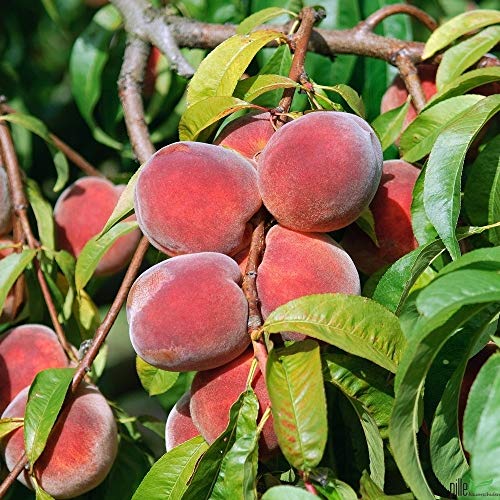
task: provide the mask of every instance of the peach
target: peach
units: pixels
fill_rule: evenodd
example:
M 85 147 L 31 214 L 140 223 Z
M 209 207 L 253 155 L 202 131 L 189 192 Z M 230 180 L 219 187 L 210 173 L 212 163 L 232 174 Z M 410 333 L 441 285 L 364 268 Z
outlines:
M 381 113 L 387 112 L 404 104 L 409 94 L 402 79 L 398 74 L 391 85 L 386 91 L 381 102 Z M 435 80 L 438 66 L 429 64 L 420 64 L 417 68 L 424 94 L 427 101 L 437 92 Z M 417 114 L 416 110 L 413 104 L 411 103 L 407 114 L 405 118 L 402 130 L 406 129 L 411 122 L 416 118 Z
M 234 152 L 219 146 L 192 142 L 179 142 L 162 148 L 147 161 L 138 177 L 135 193 L 135 210 L 141 229 L 152 244 L 161 251 L 171 255 L 209 251 L 232 255 L 247 245 L 251 228 L 249 221 L 262 205 L 257 186 L 257 176 L 251 162 Z
M 417 248 L 418 244 L 414 236 L 411 221 L 411 214 L 412 192 L 420 170 L 407 162 L 402 160 L 390 160 L 384 162 L 382 178 L 380 185 L 370 207 L 374 217 L 376 234 L 379 246 L 378 248 L 367 235 L 354 225 L 348 228 L 342 240 L 342 245 L 350 255 L 358 268 L 367 275 L 372 274 L 383 266 L 392 264 L 404 255 Z
M 114 186 L 109 180 L 97 177 L 85 177 L 78 180 L 63 191 L 56 203 L 54 210 L 54 216 L 59 248 L 66 250 L 74 256 L 78 257 L 86 243 L 101 231 L 115 207 L 125 185 Z M 139 229 L 134 231 L 118 239 L 105 254 L 99 263 L 95 271 L 95 275 L 107 275 L 118 271 L 128 263 L 134 252 L 140 237 Z
M 311 294 L 331 293 L 360 294 L 360 280 L 354 264 L 348 254 L 330 236 L 319 233 L 300 233 L 275 225 L 268 233 L 266 237 L 266 249 L 262 262 L 258 268 L 257 281 L 257 289 L 261 304 L 261 309 L 264 320 L 276 308 L 294 299 Z M 303 340 L 305 336 L 295 333 L 286 333 L 282 336 L 288 340 Z
M 5 170 L 1 164 L 0 167 L 0 235 L 6 234 L 10 232 L 12 228 L 12 207 L 10 195 L 10 192 L 7 174 Z
M 343 112 L 319 111 L 307 114 L 281 127 L 271 138 L 258 159 L 259 187 L 264 204 L 280 224 L 293 230 L 305 232 L 328 232 L 344 227 L 353 222 L 368 205 L 374 196 L 381 176 L 382 160 L 382 151 L 379 140 L 367 122 L 357 116 Z
M 200 433 L 193 423 L 190 412 L 190 393 L 188 390 L 177 402 L 170 412 L 166 422 L 165 437 L 167 452 L 185 442 L 199 435 Z
M 190 411 L 194 423 L 206 441 L 210 444 L 225 430 L 229 421 L 229 412 L 232 405 L 246 388 L 246 383 L 253 357 L 253 351 L 249 348 L 240 356 L 229 363 L 212 370 L 198 372 L 192 381 Z M 262 460 L 266 460 L 275 454 L 279 449 L 276 435 L 274 431 L 272 417 L 270 417 L 264 425 L 259 442 L 259 455 Z M 258 369 L 251 384 L 259 401 L 259 419 L 266 408 L 271 405 L 264 378 Z
M 275 131 L 271 121 L 271 117 L 269 113 L 261 113 L 259 114 L 248 114 L 229 123 L 222 131 L 217 138 L 214 143 L 237 152 L 249 159 L 254 160 L 258 154 L 260 154 Z
M 112 411 L 103 395 L 93 386 L 82 384 L 78 389 L 75 397 L 64 407 L 42 454 L 35 464 L 33 469 L 37 481 L 46 492 L 58 499 L 72 498 L 85 493 L 94 488 L 102 482 L 109 472 L 116 456 L 118 443 L 117 428 Z M 11 470 L 16 464 L 24 450 L 23 428 L 19 428 L 4 439 L 4 456 L 7 467 Z M 2 417 L 24 417 L 29 387 L 20 392 L 3 413 Z M 25 486 L 32 487 L 29 475 L 26 470 L 18 478 Z
M 147 362 L 159 368 L 174 371 L 207 370 L 224 364 L 241 354 L 248 345 L 250 340 L 247 334 L 248 305 L 240 287 L 241 273 L 236 263 L 229 257 L 219 253 L 206 252 L 175 257 L 151 267 L 136 280 L 130 291 L 127 303 L 127 316 L 129 324 L 131 342 L 137 354 Z
M 37 324 L 27 324 L 10 329 L 0 337 L 0 413 L 4 410 L 12 399 L 25 387 L 31 384 L 37 373 L 45 369 L 65 367 L 69 364 L 65 354 L 59 343 L 55 332 L 46 326 Z

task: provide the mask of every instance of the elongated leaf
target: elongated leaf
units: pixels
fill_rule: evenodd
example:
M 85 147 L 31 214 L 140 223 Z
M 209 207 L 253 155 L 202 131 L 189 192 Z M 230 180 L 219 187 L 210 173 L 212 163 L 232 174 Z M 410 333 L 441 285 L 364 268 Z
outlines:
M 461 269 L 490 270 L 494 272 L 500 272 L 500 246 L 496 247 L 489 247 L 476 249 L 469 252 L 464 255 L 458 260 L 450 263 L 440 270 L 439 277 Z
M 480 153 L 469 171 L 464 191 L 464 208 L 471 223 L 478 225 L 483 225 L 492 224 L 500 220 L 500 134 L 493 138 Z M 488 239 L 495 245 L 500 245 L 500 227 L 496 227 L 491 229 L 487 235 Z
M 468 113 L 471 107 L 483 99 L 483 96 L 471 95 L 465 95 L 450 98 L 426 109 L 420 114 L 415 119 L 402 134 L 400 142 L 400 148 L 403 154 L 403 159 L 409 162 L 414 162 L 419 160 L 429 154 L 437 138 L 445 126 L 456 117 Z
M 402 105 L 378 116 L 371 124 L 380 140 L 382 146 L 382 150 L 384 151 L 397 140 L 401 133 L 406 115 L 407 115 L 410 105 L 411 98 L 409 97 L 406 102 Z
M 394 373 L 401 357 L 406 343 L 397 318 L 385 308 L 373 301 L 364 297 L 339 294 L 322 294 L 306 296 L 292 301 L 278 308 L 270 314 L 264 325 L 264 330 L 270 333 L 277 333 L 287 331 L 302 333 L 310 337 L 325 341 L 348 352 L 369 360 Z
M 39 187 L 35 181 L 28 179 L 26 183 L 26 193 L 28 197 L 30 205 L 34 213 L 37 223 L 39 238 L 42 244 L 51 250 L 55 250 L 55 239 L 54 224 L 52 212 L 53 212 L 52 207 L 49 202 L 44 199 Z
M 262 500 L 282 500 L 286 498 L 288 500 L 313 500 L 319 498 L 311 493 L 310 493 L 304 489 L 292 486 L 283 485 L 273 487 L 266 491 L 262 497 Z
M 464 445 L 471 455 L 471 474 L 474 484 L 478 486 L 485 482 L 489 487 L 488 491 L 498 491 L 500 474 L 500 462 L 499 458 L 500 440 L 500 429 L 498 425 L 498 413 L 500 409 L 500 352 L 490 357 L 480 371 L 472 386 L 464 416 Z
M 54 498 L 44 490 L 43 489 L 38 483 L 36 479 L 34 477 L 33 481 L 35 489 L 36 499 L 37 500 L 54 500 Z
M 364 104 L 362 99 L 355 90 L 347 85 L 343 84 L 339 84 L 334 86 L 314 86 L 323 90 L 328 90 L 337 94 L 341 96 L 347 103 L 352 110 L 360 117 L 365 118 L 366 112 Z
M 24 418 L 2 418 L 0 421 L 0 439 L 6 436 L 18 428 L 23 426 L 24 422 Z
M 60 411 L 75 370 L 72 368 L 55 368 L 45 370 L 39 373 L 34 380 L 29 390 L 28 401 L 26 406 L 24 426 L 24 438 L 26 454 L 31 468 L 42 453 L 45 447 L 50 432 Z
M 222 118 L 236 111 L 251 108 L 259 108 L 252 104 L 234 97 L 220 96 L 213 96 L 197 102 L 188 108 L 182 116 L 179 125 L 179 136 L 181 141 L 193 141 L 197 139 L 201 132 L 217 122 Z
M 161 457 L 153 466 L 141 483 L 131 499 L 136 500 L 175 500 L 180 499 L 187 488 L 187 485 L 200 458 L 206 451 L 209 447 L 201 436 L 197 436 L 173 449 Z
M 426 43 L 421 59 L 427 59 L 443 48 L 450 44 L 466 33 L 479 29 L 483 27 L 495 24 L 500 23 L 500 12 L 496 10 L 483 10 L 479 9 L 466 12 L 449 20 L 433 32 Z
M 157 368 L 149 364 L 137 355 L 136 360 L 136 370 L 142 385 L 147 392 L 151 396 L 162 394 L 170 389 L 174 385 L 178 378 L 179 374 L 178 372 L 171 372 Z
M 436 78 L 436 84 L 438 91 L 451 82 L 465 71 L 469 67 L 476 62 L 500 42 L 500 26 L 492 26 L 480 32 L 466 41 L 460 43 L 446 51 L 438 67 Z
M 374 216 L 372 212 L 368 206 L 360 215 L 355 222 L 362 231 L 369 236 L 373 243 L 378 247 L 379 245 L 376 233 Z
M 266 381 L 269 394 L 274 422 L 274 426 L 280 448 L 290 464 L 299 469 L 308 471 L 317 466 L 321 460 L 326 443 L 328 431 L 327 426 L 326 399 L 324 390 L 319 347 L 318 343 L 312 340 L 306 340 L 288 347 L 271 350 L 268 358 Z
M 454 120 L 448 124 L 439 136 L 431 152 L 426 169 L 424 184 L 424 204 L 426 213 L 445 244 L 453 259 L 459 258 L 460 252 L 455 234 L 455 230 L 460 209 L 461 173 L 467 150 L 477 134 L 483 126 L 494 114 L 500 110 L 500 95 L 493 95 L 482 100 L 472 107 L 467 115 Z
M 434 227 L 430 221 L 425 211 L 424 202 L 424 186 L 426 165 L 425 164 L 416 181 L 413 189 L 411 207 L 411 218 L 413 233 L 419 245 L 424 245 L 437 239 L 438 235 Z
M 385 495 L 382 489 L 380 489 L 370 477 L 367 471 L 365 470 L 362 475 L 360 485 L 361 500 L 414 500 L 414 497 L 411 493 L 398 495 Z
M 20 253 L 14 253 L 0 260 L 0 311 L 2 310 L 7 296 L 10 290 L 18 278 L 20 276 L 36 255 L 36 250 L 25 249 Z
M 285 76 L 270 74 L 264 74 L 247 78 L 238 82 L 234 92 L 234 96 L 247 102 L 251 102 L 264 93 L 278 89 L 299 87 L 299 84 Z
M 250 33 L 254 29 L 258 27 L 268 21 L 275 18 L 280 16 L 286 14 L 296 17 L 295 13 L 283 8 L 275 7 L 270 7 L 259 11 L 251 15 L 242 21 L 236 29 L 236 33 L 240 35 L 244 35 Z
M 89 281 L 101 259 L 104 255 L 111 247 L 117 239 L 129 233 L 138 227 L 137 221 L 119 222 L 102 236 L 96 236 L 89 240 L 85 245 L 77 259 L 75 273 L 75 283 L 78 291 L 83 289 Z
M 109 45 L 117 30 L 121 27 L 122 19 L 117 9 L 112 5 L 107 5 L 99 10 L 95 15 L 90 24 L 75 42 L 71 53 L 70 64 L 70 71 L 72 92 L 79 110 L 85 120 L 92 131 L 94 138 L 100 142 L 112 148 L 121 149 L 121 144 L 105 133 L 97 124 L 93 115 L 95 107 L 101 95 L 102 88 L 101 77 L 109 56 Z
M 467 72 L 448 84 L 439 92 L 434 95 L 427 103 L 424 110 L 429 108 L 446 99 L 461 95 L 477 87 L 500 80 L 500 67 L 488 67 L 472 70 Z
M 231 96 L 241 76 L 253 58 L 260 49 L 272 41 L 285 41 L 285 34 L 273 31 L 264 30 L 247 35 L 236 35 L 226 40 L 215 49 L 203 60 L 188 86 L 187 97 L 188 107 L 208 97 L 217 96 Z
M 210 499 L 226 500 L 231 497 L 246 500 L 257 499 L 256 483 L 258 460 L 258 443 L 259 435 L 257 431 L 257 418 L 259 410 L 259 402 L 253 390 L 246 390 L 243 402 L 242 411 L 238 414 L 235 442 L 223 459 L 217 480 Z

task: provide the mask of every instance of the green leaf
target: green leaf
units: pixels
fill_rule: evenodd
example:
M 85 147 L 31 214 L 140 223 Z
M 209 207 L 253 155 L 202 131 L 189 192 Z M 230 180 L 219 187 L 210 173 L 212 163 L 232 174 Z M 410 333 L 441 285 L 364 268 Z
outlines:
M 317 342 L 306 339 L 291 346 L 277 349 L 272 349 L 269 353 L 266 372 L 266 383 L 270 398 L 275 430 L 281 450 L 290 464 L 300 470 L 308 471 L 317 466 L 322 458 L 327 439 L 328 432 L 326 406 L 326 399 L 324 390 L 319 346 Z
M 186 490 L 189 481 L 198 462 L 209 447 L 201 436 L 197 436 L 175 448 L 161 457 L 153 466 L 141 483 L 139 487 L 135 492 L 132 498 L 134 500 L 176 500 L 181 498 Z
M 495 247 L 489 247 L 476 249 L 469 252 L 462 256 L 459 260 L 451 262 L 439 271 L 439 277 L 454 271 L 466 269 L 489 270 L 496 272 L 500 271 L 500 246 Z
M 500 134 L 493 138 L 479 154 L 474 163 L 469 170 L 465 186 L 463 202 L 465 211 L 471 223 L 478 225 L 483 225 L 492 224 L 500 220 Z M 500 245 L 500 227 L 495 227 L 490 230 L 487 235 L 490 242 L 496 245 Z
M 410 105 L 411 97 L 408 97 L 407 101 L 402 105 L 378 116 L 371 124 L 372 127 L 375 131 L 380 140 L 382 146 L 382 150 L 384 151 L 397 140 L 401 133 L 406 115 L 407 115 Z
M 170 389 L 178 379 L 179 373 L 159 369 L 149 364 L 137 355 L 136 360 L 136 370 L 142 385 L 147 392 L 151 396 L 162 394 Z
M 26 184 L 26 193 L 31 207 L 34 213 L 37 223 L 39 239 L 44 246 L 51 250 L 55 250 L 55 241 L 54 222 L 52 213 L 53 211 L 52 206 L 44 198 L 37 183 L 31 179 L 27 179 Z
M 474 484 L 479 485 L 484 482 L 489 482 L 491 491 L 498 491 L 500 474 L 499 450 L 500 446 L 500 427 L 498 423 L 498 414 L 500 410 L 500 353 L 496 353 L 489 358 L 481 369 L 471 388 L 464 416 L 464 434 L 463 439 L 465 448 L 471 453 L 471 473 Z
M 360 117 L 365 118 L 366 112 L 364 104 L 362 99 L 355 90 L 347 85 L 343 84 L 337 84 L 339 85 L 332 86 L 314 85 L 314 87 L 324 90 L 328 90 L 337 94 L 341 96 L 347 103 L 352 110 Z
M 23 272 L 26 267 L 31 263 L 36 254 L 36 250 L 25 249 L 21 252 L 11 254 L 0 260 L 0 311 L 2 310 L 7 296 L 12 287 L 18 278 Z
M 406 494 L 394 495 L 385 495 L 382 489 L 380 489 L 370 477 L 367 471 L 365 470 L 362 475 L 360 483 L 360 488 L 361 500 L 414 500 L 414 496 L 410 493 Z
M 6 436 L 18 428 L 23 426 L 24 422 L 24 418 L 2 418 L 0 421 L 0 439 Z
M 287 77 L 275 74 L 264 74 L 247 78 L 238 82 L 234 92 L 234 96 L 247 102 L 251 102 L 264 93 L 278 89 L 299 87 L 299 84 Z
M 424 205 L 424 186 L 426 165 L 424 165 L 415 183 L 412 194 L 411 211 L 411 218 L 413 233 L 419 245 L 424 245 L 437 239 L 438 235 L 434 227 L 427 216 Z
M 259 409 L 259 402 L 253 390 L 249 389 L 245 393 L 242 408 L 238 416 L 235 441 L 232 447 L 223 458 L 218 477 L 210 498 L 224 500 L 231 497 L 246 500 L 252 500 L 257 499 L 256 482 L 258 462 L 258 444 L 259 434 L 257 430 L 257 420 Z
M 443 87 L 451 82 L 457 77 L 461 75 L 465 70 L 476 62 L 500 42 L 500 26 L 492 26 L 480 32 L 467 40 L 456 45 L 445 52 L 441 61 L 438 67 L 436 78 L 436 85 L 438 90 L 442 90 Z
M 51 430 L 61 409 L 63 403 L 74 373 L 74 368 L 55 368 L 42 371 L 35 378 L 29 389 L 28 400 L 25 413 L 24 430 L 24 439 L 26 453 L 31 469 L 42 453 L 44 449 Z
M 49 494 L 45 491 L 43 489 L 38 483 L 38 482 L 35 477 L 31 478 L 35 488 L 36 500 L 54 500 L 54 498 Z
M 428 109 L 433 106 L 442 101 L 465 93 L 477 87 L 500 80 L 500 67 L 488 67 L 486 68 L 476 69 L 467 72 L 446 85 L 443 89 L 434 95 L 427 103 L 424 110 Z
M 367 298 L 353 295 L 335 294 L 321 294 L 302 297 L 292 301 L 278 308 L 270 314 L 262 328 L 269 333 L 278 333 L 286 331 L 298 332 L 334 345 L 348 352 L 369 360 L 394 373 L 402 355 L 406 342 L 396 317 L 381 305 Z
M 424 185 L 424 204 L 427 215 L 445 244 L 453 259 L 459 258 L 460 251 L 455 233 L 460 207 L 461 173 L 467 151 L 476 136 L 486 122 L 500 110 L 500 95 L 493 95 L 483 99 L 471 108 L 468 114 L 455 119 L 447 125 L 438 137 L 430 155 L 426 170 Z
M 273 487 L 266 491 L 262 497 L 262 500 L 311 500 L 318 499 L 318 497 L 307 491 L 298 487 L 282 485 Z
M 497 10 L 483 10 L 479 9 L 466 12 L 453 18 L 436 29 L 431 35 L 427 41 L 422 56 L 423 60 L 427 59 L 463 35 L 489 25 L 500 23 L 500 12 Z
M 251 15 L 242 21 L 236 29 L 236 33 L 240 35 L 244 35 L 249 33 L 256 28 L 268 21 L 275 18 L 285 14 L 295 17 L 297 17 L 297 14 L 289 10 L 277 7 L 269 7 L 259 11 Z
M 53 192 L 57 192 L 63 189 L 67 182 L 69 177 L 69 167 L 66 156 L 60 151 L 59 151 L 54 147 L 49 145 L 49 149 L 52 153 L 53 159 L 57 174 L 57 178 L 56 183 L 53 188 Z
M 231 96 L 240 78 L 253 58 L 260 49 L 272 41 L 285 41 L 285 34 L 273 31 L 263 30 L 247 35 L 236 35 L 226 40 L 218 46 L 203 60 L 188 86 L 187 95 L 188 107 L 208 97 L 217 96 Z
M 76 40 L 73 46 L 70 59 L 70 71 L 72 92 L 79 110 L 82 116 L 92 131 L 94 138 L 98 141 L 112 148 L 121 149 L 122 145 L 104 132 L 97 124 L 94 118 L 93 113 L 102 91 L 101 77 L 109 56 L 109 44 L 122 24 L 122 19 L 117 9 L 112 5 L 107 5 L 97 12 L 89 25 Z
M 104 255 L 111 247 L 117 239 L 131 232 L 138 227 L 137 221 L 119 222 L 102 236 L 97 235 L 89 240 L 85 245 L 77 259 L 75 273 L 75 283 L 78 291 L 84 288 L 92 276 L 101 259 Z
M 468 114 L 472 106 L 476 104 L 484 98 L 483 96 L 471 95 L 465 95 L 450 98 L 422 111 L 403 133 L 400 140 L 400 149 L 403 154 L 402 158 L 409 162 L 414 162 L 419 160 L 429 154 L 437 138 L 445 126 L 458 116 L 462 116 Z
M 372 212 L 368 206 L 361 214 L 355 222 L 362 231 L 367 234 L 374 244 L 378 247 L 379 245 L 376 233 L 374 216 Z
M 241 100 L 235 97 L 221 96 L 214 96 L 199 101 L 186 109 L 179 123 L 179 137 L 181 141 L 193 141 L 197 139 L 201 132 L 217 122 L 222 118 L 236 111 L 249 108 L 261 109 L 250 103 Z

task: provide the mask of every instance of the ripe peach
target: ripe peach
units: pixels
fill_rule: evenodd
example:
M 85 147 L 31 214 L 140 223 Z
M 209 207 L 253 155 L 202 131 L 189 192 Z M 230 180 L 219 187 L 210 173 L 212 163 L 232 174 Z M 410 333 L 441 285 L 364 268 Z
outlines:
M 149 363 L 162 369 L 174 371 L 207 370 L 224 364 L 241 354 L 248 345 L 250 340 L 247 334 L 248 305 L 240 286 L 241 274 L 237 264 L 229 257 L 219 253 L 206 252 L 175 257 L 151 267 L 136 280 L 130 291 L 127 303 L 127 314 L 132 345 L 139 356 Z
M 268 233 L 266 237 L 266 249 L 262 262 L 258 268 L 257 281 L 257 289 L 261 304 L 262 314 L 265 320 L 270 313 L 278 307 L 294 299 L 307 295 L 325 293 L 331 293 L 360 294 L 360 280 L 354 264 L 349 256 L 330 236 L 319 233 L 300 233 L 275 225 Z M 285 339 L 296 340 L 305 339 L 304 335 L 289 332 L 282 335 Z
M 389 265 L 416 248 L 418 244 L 413 234 L 411 219 L 412 192 L 420 170 L 403 160 L 384 161 L 381 183 L 370 206 L 375 222 L 375 231 L 379 245 L 379 248 L 372 242 L 370 238 L 357 227 L 353 225 L 347 229 L 341 244 L 352 258 L 358 268 L 366 274 L 372 274 L 385 265 Z
M 10 232 L 12 228 L 12 206 L 11 202 L 9 185 L 7 175 L 5 169 L 0 164 L 0 235 L 6 234 Z
M 326 232 L 341 228 L 354 221 L 368 205 L 374 196 L 381 176 L 382 152 L 379 140 L 367 122 L 352 114 L 328 111 L 320 111 L 307 114 L 284 125 L 271 138 L 258 159 L 259 187 L 264 204 L 280 224 L 296 231 L 317 232 Z
M 261 113 L 259 114 L 248 114 L 235 120 L 225 127 L 214 143 L 238 152 L 247 158 L 253 160 L 260 154 L 275 131 L 271 121 L 270 113 Z
M 381 113 L 384 113 L 400 106 L 405 102 L 409 94 L 403 81 L 400 76 L 396 76 L 391 85 L 387 90 L 384 95 L 381 102 Z M 425 98 L 429 100 L 437 91 L 435 80 L 436 78 L 437 66 L 429 64 L 420 64 L 417 68 Z M 411 103 L 403 125 L 403 131 L 416 118 L 417 113 L 412 103 Z
M 99 485 L 109 472 L 116 456 L 118 440 L 116 424 L 111 409 L 102 394 L 93 386 L 83 384 L 77 391 L 76 395 L 62 411 L 44 450 L 34 466 L 34 473 L 38 482 L 45 491 L 54 497 L 60 499 L 72 498 L 85 493 Z M 16 464 L 24 450 L 23 428 L 19 428 L 4 439 L 4 456 L 7 467 L 11 470 Z M 20 392 L 3 413 L 2 417 L 23 417 L 27 401 L 29 386 Z M 18 479 L 27 486 L 32 487 L 28 472 L 24 471 Z
M 229 421 L 229 409 L 245 389 L 248 375 L 253 357 L 253 351 L 249 348 L 242 355 L 225 365 L 211 370 L 198 372 L 193 379 L 191 390 L 191 401 L 190 408 L 193 422 L 207 442 L 211 444 L 225 429 Z M 274 431 L 272 417 L 270 417 L 264 425 L 259 442 L 259 455 L 263 461 L 275 454 L 279 449 L 276 435 Z M 257 369 L 252 385 L 259 401 L 259 419 L 270 403 L 264 378 Z
M 38 372 L 48 368 L 57 368 L 66 367 L 68 363 L 66 356 L 58 341 L 56 334 L 49 328 L 43 325 L 35 324 L 28 324 L 12 328 L 0 337 L 0 412 L 2 412 L 16 395 L 21 390 L 32 382 Z
M 247 246 L 250 227 L 249 221 L 262 205 L 257 186 L 257 175 L 250 162 L 237 153 L 215 145 L 191 142 L 179 142 L 160 149 L 144 166 L 138 178 L 135 193 L 135 210 L 142 231 L 156 248 L 170 255 L 208 251 L 232 254 Z
M 86 243 L 101 231 L 115 207 L 125 185 L 116 186 L 106 179 L 95 177 L 85 177 L 78 180 L 66 189 L 60 196 L 54 208 L 54 216 L 59 247 L 78 257 Z M 137 245 L 140 235 L 139 229 L 134 231 L 118 239 L 102 258 L 95 271 L 95 275 L 106 275 L 116 272 L 125 266 L 132 256 Z
M 167 452 L 185 442 L 199 435 L 200 434 L 197 428 L 195 427 L 190 414 L 190 393 L 188 390 L 177 402 L 170 412 L 166 422 L 165 437 Z

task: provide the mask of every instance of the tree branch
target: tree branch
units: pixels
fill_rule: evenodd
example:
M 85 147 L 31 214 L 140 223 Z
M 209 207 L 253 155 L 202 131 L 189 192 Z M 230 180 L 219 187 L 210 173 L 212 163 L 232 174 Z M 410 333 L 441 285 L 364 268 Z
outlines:
M 358 27 L 360 27 L 369 31 L 373 31 L 379 23 L 380 23 L 385 19 L 395 14 L 408 14 L 416 19 L 432 32 L 438 27 L 438 23 L 428 14 L 424 11 L 414 6 L 405 4 L 394 4 L 383 7 L 375 12 L 359 23 Z

